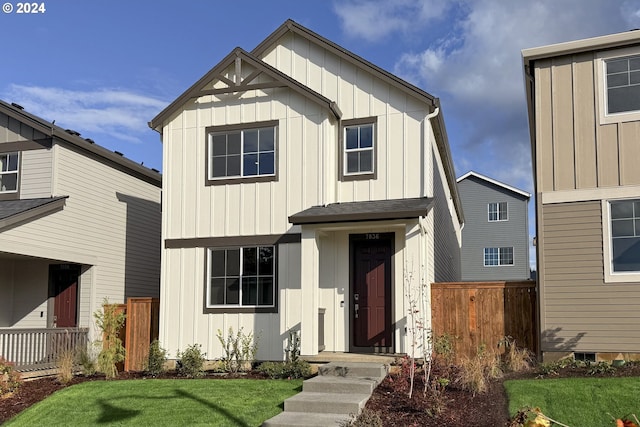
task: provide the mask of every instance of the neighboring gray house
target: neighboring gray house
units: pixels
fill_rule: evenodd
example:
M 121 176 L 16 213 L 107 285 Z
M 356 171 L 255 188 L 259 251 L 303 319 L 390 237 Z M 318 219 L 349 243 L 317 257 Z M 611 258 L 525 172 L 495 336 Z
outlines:
M 114 303 L 122 303 L 129 297 L 159 297 L 161 215 L 160 208 L 161 174 L 124 157 L 120 153 L 108 150 L 70 130 L 66 130 L 25 111 L 19 105 L 0 102 L 0 355 L 14 358 L 16 348 L 36 348 L 26 342 L 29 337 L 56 334 L 61 329 L 80 328 L 82 335 L 89 331 L 89 339 L 95 339 L 93 313 L 101 307 L 105 297 Z
M 459 192 L 462 202 L 465 220 L 462 236 L 462 281 L 525 280 L 530 279 L 528 226 L 528 204 L 531 194 L 472 171 L 457 179 Z

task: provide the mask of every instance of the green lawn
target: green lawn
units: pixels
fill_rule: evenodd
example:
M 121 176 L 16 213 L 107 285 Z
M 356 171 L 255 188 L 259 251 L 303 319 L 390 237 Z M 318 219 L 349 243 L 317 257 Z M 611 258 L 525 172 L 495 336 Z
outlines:
M 616 426 L 613 418 L 630 417 L 632 413 L 640 417 L 640 377 L 626 377 L 624 378 L 577 378 L 522 380 L 511 380 L 504 383 L 509 401 L 509 411 L 512 416 L 520 409 L 526 406 L 533 407 L 539 407 L 545 415 L 572 427 L 595 427 Z
M 50 426 L 57 425 L 90 426 L 102 425 L 171 426 L 200 425 L 223 426 L 259 426 L 266 420 L 281 412 L 284 400 L 300 391 L 302 380 L 272 380 L 226 379 L 162 380 L 151 379 L 143 380 L 101 381 L 87 382 L 60 390 L 48 398 L 23 412 L 8 422 L 6 426 Z

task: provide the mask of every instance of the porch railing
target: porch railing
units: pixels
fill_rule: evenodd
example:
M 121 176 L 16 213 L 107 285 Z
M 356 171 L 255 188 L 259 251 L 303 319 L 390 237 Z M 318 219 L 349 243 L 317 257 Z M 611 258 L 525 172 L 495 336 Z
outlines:
M 88 342 L 88 328 L 58 328 L 26 329 L 0 328 L 0 356 L 14 363 L 17 371 L 43 370 L 55 368 L 60 355 L 67 351 L 75 353 L 82 349 L 86 350 Z

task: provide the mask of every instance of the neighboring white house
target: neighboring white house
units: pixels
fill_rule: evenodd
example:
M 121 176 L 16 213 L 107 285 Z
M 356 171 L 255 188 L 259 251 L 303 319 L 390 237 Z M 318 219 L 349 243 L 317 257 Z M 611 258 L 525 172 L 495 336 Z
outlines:
M 161 283 L 160 341 L 171 355 L 197 342 L 211 360 L 223 355 L 216 331 L 239 330 L 259 335 L 258 360 L 282 360 L 289 330 L 300 331 L 302 355 L 317 355 L 319 351 L 400 353 L 411 351 L 407 317 L 411 300 L 430 326 L 430 282 L 459 280 L 462 213 L 444 122 L 438 99 L 292 21 L 288 20 L 251 52 L 236 48 L 148 124 L 163 136 L 163 247 Z
M 21 106 L 0 101 L 0 345 L 4 334 L 20 329 L 67 328 L 89 328 L 90 338 L 95 340 L 93 312 L 100 308 L 105 297 L 114 303 L 123 303 L 127 297 L 141 296 L 159 297 L 160 238 L 161 216 L 160 207 L 161 175 L 97 144 L 73 131 L 64 129 L 26 112 Z M 0 356 L 9 349 L 0 346 Z

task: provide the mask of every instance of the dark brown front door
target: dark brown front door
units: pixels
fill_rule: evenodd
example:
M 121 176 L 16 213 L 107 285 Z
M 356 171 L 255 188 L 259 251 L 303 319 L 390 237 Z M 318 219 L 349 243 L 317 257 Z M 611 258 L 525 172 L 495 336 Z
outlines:
M 393 233 L 370 233 L 368 234 L 351 236 L 352 270 L 351 302 L 352 322 L 352 351 L 388 352 L 392 350 L 391 299 L 391 262 L 393 250 Z
M 54 316 L 53 321 L 54 327 L 77 327 L 77 302 L 78 280 L 80 272 L 80 266 L 71 264 L 60 264 L 58 265 L 50 265 L 49 273 L 50 277 L 50 296 L 54 298 Z

